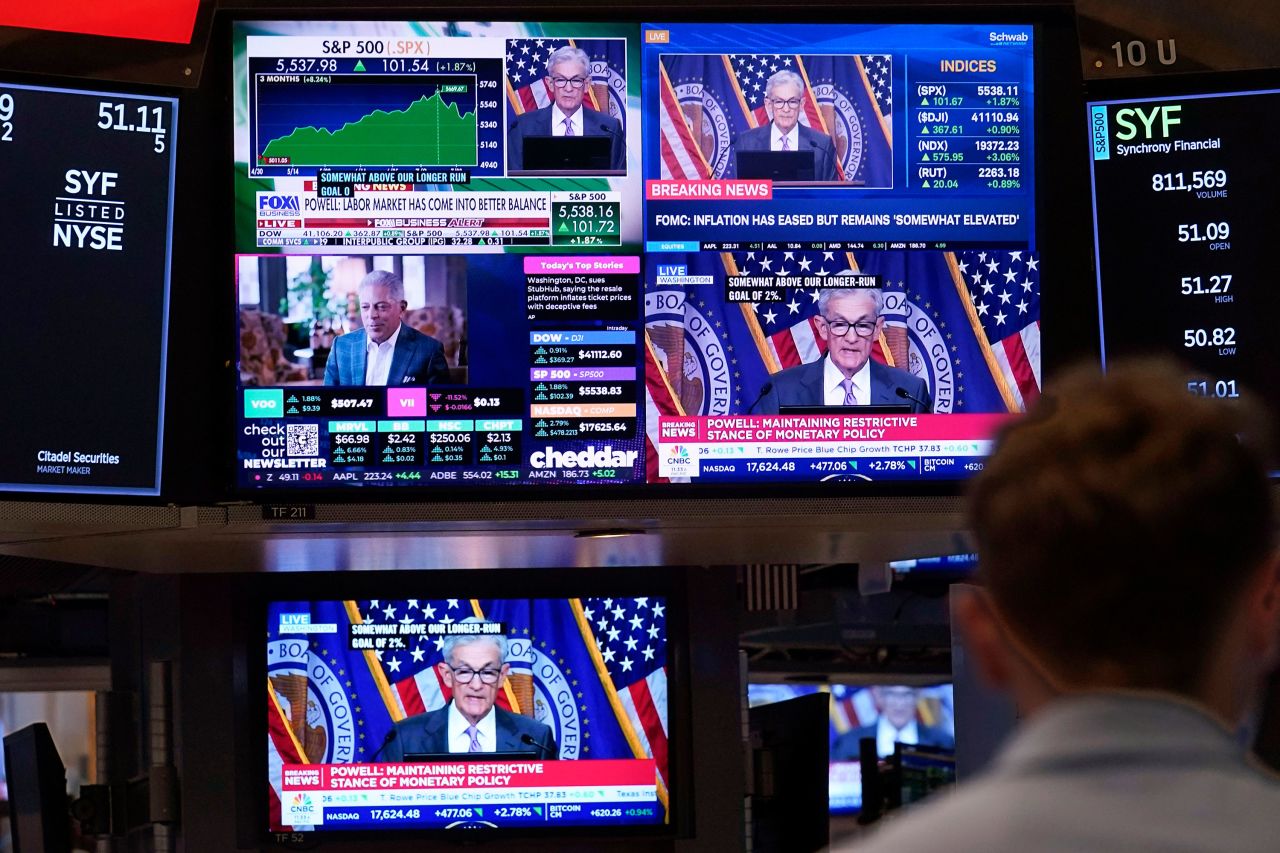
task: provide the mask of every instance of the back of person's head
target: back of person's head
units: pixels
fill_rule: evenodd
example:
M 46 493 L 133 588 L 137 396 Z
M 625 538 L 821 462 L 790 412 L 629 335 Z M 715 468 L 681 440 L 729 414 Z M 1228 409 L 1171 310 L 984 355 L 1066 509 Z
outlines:
M 1104 671 L 1133 687 L 1191 693 L 1211 666 L 1217 638 L 1250 580 L 1265 563 L 1273 546 L 1271 492 L 1266 473 L 1267 424 L 1250 405 L 1192 396 L 1185 377 L 1168 363 L 1139 362 L 1112 370 L 1103 378 L 1094 371 L 1078 371 L 1053 382 L 1051 395 L 1007 429 L 970 495 L 970 522 L 978 543 L 981 578 L 1005 621 L 1027 650 L 1063 681 L 1081 683 Z

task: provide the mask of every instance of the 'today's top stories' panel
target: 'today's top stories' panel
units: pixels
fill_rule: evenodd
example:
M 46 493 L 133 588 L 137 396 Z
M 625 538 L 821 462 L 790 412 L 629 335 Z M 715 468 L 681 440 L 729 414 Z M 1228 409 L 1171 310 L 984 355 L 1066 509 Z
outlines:
M 38 87 L 0 82 L 0 229 L 12 251 L 5 252 L 5 275 L 14 287 L 34 288 L 22 299 L 21 320 L 0 342 L 0 357 L 6 366 L 0 424 L 6 447 L 0 459 L 0 491 L 149 495 L 159 494 L 177 103 L 174 99 L 109 92 Z M 86 322 L 93 333 L 78 332 L 70 344 L 68 330 Z
M 1270 323 L 1280 305 L 1270 281 L 1270 249 L 1274 225 L 1280 217 L 1280 179 L 1275 158 L 1266 154 L 1279 132 L 1280 90 L 1272 89 L 1091 103 L 1089 109 L 1098 281 L 1104 359 L 1157 352 L 1176 355 L 1203 373 L 1187 386 L 1192 393 L 1225 398 L 1236 397 L 1247 388 L 1262 394 L 1272 408 L 1280 398 L 1280 369 L 1266 342 L 1272 338 Z
M 387 253 L 465 251 L 500 252 L 507 247 L 614 247 L 639 244 L 639 80 L 633 71 L 636 25 L 403 22 L 294 22 L 238 22 L 235 32 L 235 156 L 240 205 L 236 240 L 241 251 L 377 251 Z M 548 74 L 547 61 L 555 57 L 561 73 Z

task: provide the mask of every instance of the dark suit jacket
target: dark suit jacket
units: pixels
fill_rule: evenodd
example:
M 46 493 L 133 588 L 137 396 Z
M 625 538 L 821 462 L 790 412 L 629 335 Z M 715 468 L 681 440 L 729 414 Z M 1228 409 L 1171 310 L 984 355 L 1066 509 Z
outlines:
M 831 761 L 857 761 L 860 757 L 859 743 L 864 738 L 876 739 L 878 722 L 853 729 L 839 736 L 834 743 L 831 750 Z M 918 738 L 918 745 L 954 750 L 955 744 L 953 736 L 943 728 L 927 726 L 917 722 Z
M 814 181 L 836 181 L 836 155 L 832 138 L 828 135 L 799 123 L 798 127 L 798 151 L 812 150 L 814 154 Z M 734 144 L 734 151 L 771 151 L 772 122 L 743 132 L 736 137 Z
M 443 754 L 449 752 L 447 718 L 450 704 L 440 709 L 412 716 L 395 724 L 396 737 L 387 744 L 380 755 L 384 762 L 403 762 L 405 754 Z M 493 710 L 495 715 L 496 751 L 538 753 L 541 759 L 550 760 L 558 758 L 558 746 L 549 727 L 530 718 L 509 712 L 496 705 Z M 535 742 L 547 747 L 544 753 L 532 745 L 521 742 L 521 737 L 527 733 Z
M 779 414 L 779 406 L 821 406 L 825 405 L 823 382 L 825 356 L 821 359 L 778 372 L 771 377 L 772 387 L 768 393 L 764 394 L 752 409 L 750 414 Z M 930 413 L 932 404 L 928 388 L 923 380 L 906 371 L 884 365 L 872 360 L 870 364 L 871 386 L 870 402 L 874 405 L 895 404 L 911 404 L 913 413 Z M 911 400 L 897 397 L 895 389 L 900 387 L 927 405 L 923 406 Z
M 524 138 L 528 136 L 552 136 L 552 111 L 558 112 L 554 105 L 525 113 L 516 118 L 509 128 L 507 143 L 507 160 L 509 169 L 519 170 L 524 168 L 523 151 Z M 583 106 L 583 136 L 612 136 L 609 170 L 619 171 L 626 168 L 625 138 L 621 122 L 610 116 Z
M 393 353 L 387 386 L 424 386 L 449 382 L 449 368 L 440 342 L 402 323 Z M 367 334 L 363 329 L 336 337 L 325 370 L 324 384 L 339 386 L 364 386 L 367 361 Z

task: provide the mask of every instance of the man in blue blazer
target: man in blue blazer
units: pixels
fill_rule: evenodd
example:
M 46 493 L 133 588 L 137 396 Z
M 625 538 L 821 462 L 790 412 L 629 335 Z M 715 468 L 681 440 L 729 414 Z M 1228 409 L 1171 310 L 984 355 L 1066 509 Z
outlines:
M 814 181 L 836 181 L 836 152 L 831 136 L 799 123 L 799 117 L 803 108 L 804 81 L 794 71 L 782 70 L 773 74 L 766 83 L 766 102 L 771 118 L 770 123 L 739 133 L 734 142 L 734 151 L 791 151 L 812 152 L 814 156 Z
M 386 386 L 429 385 L 449 382 L 449 370 L 441 342 L 402 323 L 401 317 L 406 307 L 403 283 L 399 276 L 387 271 L 375 270 L 365 276 L 358 288 L 363 328 L 335 338 L 325 369 L 324 385 L 345 386 Z
M 880 289 L 824 289 L 819 296 L 818 334 L 827 344 L 827 355 L 821 359 L 784 370 L 773 375 L 750 413 L 755 414 L 778 414 L 781 406 L 837 406 L 909 404 L 913 413 L 929 413 L 933 404 L 926 382 L 906 371 L 881 364 L 870 359 L 873 344 L 883 329 L 882 307 L 883 295 Z
M 577 47 L 563 46 L 552 53 L 547 61 L 547 82 L 554 95 L 554 104 L 519 115 L 509 129 L 507 143 L 508 169 L 524 170 L 524 141 L 525 137 L 611 136 L 609 171 L 621 171 L 626 169 L 625 136 L 619 119 L 583 106 L 586 87 L 591 86 L 590 57 Z
M 452 700 L 442 708 L 409 717 L 395 724 L 382 751 L 383 761 L 404 761 L 406 755 L 438 755 L 450 753 L 522 752 L 544 761 L 558 758 L 558 748 L 551 728 L 526 716 L 512 713 L 496 706 L 497 695 L 504 687 L 510 668 L 506 662 L 507 640 L 505 636 L 489 634 L 449 634 L 442 648 L 443 661 L 437 665 L 443 683 L 452 693 Z M 469 617 L 454 624 L 483 623 L 481 619 Z

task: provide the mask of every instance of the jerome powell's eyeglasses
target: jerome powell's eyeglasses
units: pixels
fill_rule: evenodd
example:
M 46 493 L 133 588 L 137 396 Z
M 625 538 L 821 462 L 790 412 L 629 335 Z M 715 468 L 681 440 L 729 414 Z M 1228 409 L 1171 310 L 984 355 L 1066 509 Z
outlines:
M 852 328 L 857 337 L 864 338 L 873 337 L 877 323 L 865 321 L 850 323 L 842 319 L 832 320 L 822 317 L 833 335 L 844 338 Z
M 773 98 L 768 98 L 769 103 L 776 109 L 797 110 L 802 102 L 800 98 L 781 99 Z
M 578 77 L 567 78 L 562 76 L 551 76 L 552 85 L 560 89 L 568 88 L 575 89 L 582 89 L 587 82 L 586 78 Z
M 473 680 L 475 676 L 479 676 L 482 683 L 488 685 L 492 685 L 497 683 L 501 675 L 501 670 L 485 669 L 477 671 L 465 667 L 459 669 L 447 664 L 452 672 L 455 680 L 462 684 L 470 684 Z

